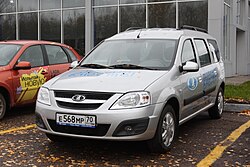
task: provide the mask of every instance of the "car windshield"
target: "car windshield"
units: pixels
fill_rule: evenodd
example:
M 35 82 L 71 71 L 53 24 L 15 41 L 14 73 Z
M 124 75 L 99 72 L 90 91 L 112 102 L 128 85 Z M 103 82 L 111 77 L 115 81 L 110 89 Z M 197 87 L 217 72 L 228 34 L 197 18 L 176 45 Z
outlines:
M 105 41 L 94 50 L 81 62 L 80 66 L 83 67 L 95 68 L 96 67 L 101 68 L 99 67 L 106 68 L 113 68 L 120 69 L 118 68 L 135 69 L 151 69 L 166 70 L 170 69 L 172 65 L 175 58 L 174 54 L 175 55 L 177 40 L 155 40 L 149 39 L 151 40 L 139 39 L 133 39 L 129 40 L 115 40 Z
M 21 45 L 9 44 L 0 44 L 0 66 L 4 66 L 8 64 L 13 58 L 19 50 L 21 47 Z

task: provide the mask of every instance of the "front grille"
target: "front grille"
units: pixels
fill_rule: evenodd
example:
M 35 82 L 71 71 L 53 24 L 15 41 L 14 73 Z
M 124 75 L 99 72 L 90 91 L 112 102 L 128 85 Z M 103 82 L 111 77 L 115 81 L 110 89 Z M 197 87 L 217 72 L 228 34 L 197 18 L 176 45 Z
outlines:
M 94 92 L 78 91 L 54 91 L 55 95 L 55 97 L 67 98 L 71 98 L 75 95 L 79 94 L 80 95 L 84 95 L 86 99 L 104 100 L 108 100 L 108 99 L 115 94 L 111 93 L 99 92 Z
M 59 101 L 56 101 L 58 106 L 62 108 L 72 109 L 79 110 L 93 110 L 98 108 L 102 105 L 101 103 L 89 104 L 91 103 L 84 104 L 86 103 L 71 103 Z
M 113 93 L 99 92 L 95 92 L 77 91 L 61 91 L 58 90 L 54 91 L 55 96 L 57 105 L 62 108 L 72 109 L 79 110 L 94 110 L 98 108 L 107 100 L 115 94 Z M 72 101 L 72 97 L 76 95 L 81 95 L 85 96 L 85 100 L 91 100 L 95 102 L 90 102 L 92 103 L 85 101 L 77 103 Z
M 79 135 L 94 136 L 105 136 L 108 130 L 109 130 L 110 124 L 99 124 L 95 127 L 97 128 L 93 128 L 77 127 L 71 126 L 57 125 L 55 120 L 52 120 L 48 119 L 48 122 L 52 130 L 56 132 L 71 134 Z

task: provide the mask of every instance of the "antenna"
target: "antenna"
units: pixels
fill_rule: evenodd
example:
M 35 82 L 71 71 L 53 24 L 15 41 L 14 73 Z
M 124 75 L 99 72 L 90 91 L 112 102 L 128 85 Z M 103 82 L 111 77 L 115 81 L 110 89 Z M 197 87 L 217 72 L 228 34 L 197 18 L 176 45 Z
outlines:
M 138 33 L 137 38 L 140 38 L 140 35 L 142 31 L 142 29 L 140 29 L 139 34 Z

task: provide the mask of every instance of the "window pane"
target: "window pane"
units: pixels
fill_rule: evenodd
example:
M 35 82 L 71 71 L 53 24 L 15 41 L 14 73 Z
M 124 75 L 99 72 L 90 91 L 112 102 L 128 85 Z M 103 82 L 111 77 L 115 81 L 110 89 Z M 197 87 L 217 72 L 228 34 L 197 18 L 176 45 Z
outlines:
M 211 64 L 211 61 L 210 56 L 207 49 L 205 42 L 202 40 L 195 40 L 195 42 L 198 53 L 200 61 L 200 63 L 202 67 L 207 65 Z
M 21 45 L 7 44 L 0 44 L 0 66 L 4 66 L 8 64 L 9 64 L 9 63 L 19 50 L 21 47 Z
M 19 59 L 18 61 L 26 61 L 30 62 L 32 67 L 43 66 L 44 64 L 43 54 L 41 48 L 41 46 L 39 45 L 35 45 L 37 46 L 32 46 L 26 49 Z
M 147 1 L 145 0 L 120 0 L 121 5 L 122 4 L 126 4 L 139 3 L 144 3 Z
M 194 52 L 191 41 L 190 40 L 186 40 L 183 47 L 182 52 L 182 63 L 184 63 L 188 61 L 191 61 L 196 62 L 196 60 Z
M 49 45 L 45 45 L 46 50 L 47 52 L 49 63 L 50 64 L 57 64 L 68 63 L 68 59 L 66 54 L 61 47 L 57 46 Z
M 15 12 L 16 10 L 16 0 L 11 0 L 13 1 L 9 0 L 1 0 L 0 5 L 0 13 L 4 13 Z
M 95 41 L 95 45 L 97 44 L 104 39 L 110 37 L 115 34 L 117 33 L 117 7 L 110 7 L 106 8 L 95 8 L 94 11 L 94 27 Z
M 218 61 L 219 59 L 220 61 L 220 55 L 219 48 L 216 41 L 214 40 L 210 40 L 209 38 L 208 42 L 214 47 L 216 56 Z
M 108 5 L 117 5 L 118 4 L 118 0 L 94 0 L 94 6 Z
M 185 25 L 189 25 L 199 27 L 207 30 L 208 24 L 208 4 L 207 0 L 203 1 L 189 2 L 180 2 L 179 5 L 179 26 Z
M 145 27 L 146 25 L 146 9 L 145 5 L 137 5 L 135 6 L 131 6 L 121 7 L 121 31 L 123 31 L 130 27 Z
M 85 5 L 85 0 L 63 0 L 63 8 L 79 7 L 84 7 Z
M 70 57 L 72 61 L 77 61 L 77 59 L 73 52 L 69 49 L 67 48 L 65 48 Z
M 44 40 L 52 41 L 61 42 L 61 31 L 60 20 L 61 16 L 60 15 L 60 11 L 54 11 L 50 12 L 42 12 L 41 15 L 41 39 Z
M 33 11 L 38 9 L 38 0 L 19 0 L 18 3 L 18 11 Z
M 148 2 L 158 2 L 171 1 L 175 1 L 173 0 L 148 0 Z
M 20 39 L 31 39 L 36 40 L 38 37 L 38 14 L 36 13 L 26 13 L 24 14 L 20 14 L 18 15 L 19 21 L 19 25 Z
M 43 0 L 39 1 L 41 2 L 41 7 L 42 11 L 44 9 L 59 9 L 61 6 L 61 0 Z M 71 1 L 73 0 L 69 0 Z
M 153 27 L 164 28 L 164 27 L 175 28 L 176 26 L 176 5 L 175 3 L 171 3 L 169 4 L 165 4 L 149 5 L 149 27 Z
M 0 40 L 12 40 L 16 39 L 16 15 L 2 15 L 4 16 L 0 16 Z
M 85 11 L 84 9 L 80 9 L 78 10 L 68 10 L 63 12 L 64 33 L 64 43 L 73 47 L 79 54 L 84 55 L 85 39 Z

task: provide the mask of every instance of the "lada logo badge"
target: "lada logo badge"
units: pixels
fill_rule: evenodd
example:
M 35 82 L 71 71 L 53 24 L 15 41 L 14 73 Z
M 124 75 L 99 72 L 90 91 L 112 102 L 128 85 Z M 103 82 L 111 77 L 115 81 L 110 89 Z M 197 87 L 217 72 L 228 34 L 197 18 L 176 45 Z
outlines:
M 86 97 L 83 95 L 74 95 L 72 98 L 73 101 L 75 101 L 79 102 L 84 101 Z

